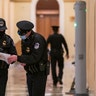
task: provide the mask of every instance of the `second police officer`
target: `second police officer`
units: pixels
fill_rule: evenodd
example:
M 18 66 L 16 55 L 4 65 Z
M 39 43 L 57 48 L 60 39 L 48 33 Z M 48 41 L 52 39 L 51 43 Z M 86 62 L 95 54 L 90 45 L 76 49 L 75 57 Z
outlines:
M 48 39 L 47 40 L 47 47 L 50 43 L 50 50 L 51 64 L 51 69 L 53 82 L 53 86 L 57 86 L 58 81 L 61 85 L 63 84 L 62 79 L 63 75 L 64 61 L 63 55 L 64 51 L 64 47 L 65 48 L 67 60 L 69 57 L 69 53 L 67 43 L 65 39 L 61 33 L 60 35 L 58 28 L 59 30 L 59 26 L 52 26 L 53 32 L 53 34 L 49 35 Z M 57 72 L 57 67 L 56 66 L 58 62 L 58 68 L 59 70 L 58 71 L 60 72 Z
M 13 54 L 17 54 L 16 49 L 14 43 L 12 39 L 9 35 L 6 34 L 7 26 L 6 25 L 6 21 L 2 18 L 0 18 L 0 52 L 2 53 Z M 0 96 L 5 96 L 7 82 L 8 80 L 8 72 L 9 66 L 7 62 L 0 60 Z
M 47 77 L 46 70 L 47 58 L 48 60 L 47 53 L 47 48 L 45 39 L 41 35 L 37 33 L 32 30 L 34 26 L 32 22 L 26 20 L 22 20 L 22 21 L 17 22 L 18 32 L 17 32 L 21 39 L 21 43 L 22 55 L 18 56 L 19 55 L 13 55 L 8 58 L 9 63 L 16 61 L 21 62 L 24 67 L 24 68 L 26 71 L 27 81 L 29 96 L 45 96 L 45 90 Z

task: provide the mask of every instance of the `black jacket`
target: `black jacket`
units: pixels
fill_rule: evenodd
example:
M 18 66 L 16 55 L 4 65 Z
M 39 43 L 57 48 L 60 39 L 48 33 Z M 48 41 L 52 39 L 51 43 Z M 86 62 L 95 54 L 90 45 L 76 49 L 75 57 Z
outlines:
M 21 46 L 22 44 L 21 48 L 22 46 L 21 50 L 22 48 L 22 55 L 20 56 L 18 56 L 18 61 L 22 63 L 26 63 L 26 65 L 38 64 L 38 63 L 42 61 L 43 62 L 47 62 L 47 57 L 48 59 L 47 55 L 47 51 L 46 42 L 44 38 L 45 37 L 43 37 L 39 34 L 32 31 L 31 35 L 26 39 L 21 41 Z
M 9 35 L 5 34 L 3 35 L 5 36 L 0 36 L 0 52 L 9 54 L 14 55 L 12 54 L 17 54 L 17 53 L 14 43 L 12 39 Z M 4 69 L 9 67 L 9 63 L 8 65 L 5 61 L 0 60 L 0 69 Z
M 52 52 L 54 53 L 55 50 L 57 54 L 57 52 L 62 52 L 63 54 L 64 50 L 64 47 L 67 55 L 69 54 L 69 53 L 67 44 L 65 38 L 64 39 L 63 35 L 57 33 L 53 33 L 55 34 L 50 35 L 47 40 L 47 47 L 50 42 L 51 49 L 50 47 L 51 51 Z M 63 44 L 63 48 L 62 46 Z

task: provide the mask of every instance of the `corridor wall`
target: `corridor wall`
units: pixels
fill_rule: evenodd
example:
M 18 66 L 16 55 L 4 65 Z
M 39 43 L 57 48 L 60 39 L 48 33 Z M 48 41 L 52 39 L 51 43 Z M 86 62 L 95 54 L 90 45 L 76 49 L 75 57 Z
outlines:
M 96 63 L 95 58 L 96 60 L 96 54 L 95 56 L 96 52 L 95 54 L 96 46 L 96 37 L 95 33 L 96 35 L 95 29 L 95 25 L 96 19 L 95 21 L 96 15 L 95 17 L 96 13 L 95 15 L 94 12 L 96 9 L 95 7 L 94 9 L 95 5 L 95 0 L 88 0 L 87 3 L 87 12 L 86 10 L 87 14 L 87 23 L 86 21 L 87 27 L 87 37 L 86 35 L 87 39 L 86 41 L 87 43 L 87 54 L 86 55 L 87 59 L 86 63 L 87 61 L 87 82 L 88 80 L 87 84 L 88 82 L 89 92 L 90 92 L 94 95 L 92 96 L 96 96 L 96 92 L 95 91 L 96 87 L 94 86 L 96 86 L 96 82 L 95 77 L 96 79 L 96 72 L 95 74 L 96 69 L 95 65 Z

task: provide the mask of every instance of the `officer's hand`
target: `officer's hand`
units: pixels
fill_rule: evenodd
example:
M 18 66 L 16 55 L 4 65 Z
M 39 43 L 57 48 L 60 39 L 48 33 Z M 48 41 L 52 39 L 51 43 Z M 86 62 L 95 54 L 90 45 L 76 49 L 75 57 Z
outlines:
M 12 64 L 12 63 L 17 61 L 17 55 L 11 55 L 8 59 L 8 63 L 11 64 Z

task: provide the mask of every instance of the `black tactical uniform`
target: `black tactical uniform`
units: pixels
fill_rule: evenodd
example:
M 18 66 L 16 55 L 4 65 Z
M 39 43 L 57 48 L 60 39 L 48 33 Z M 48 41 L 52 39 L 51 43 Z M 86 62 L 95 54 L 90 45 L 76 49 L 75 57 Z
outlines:
M 33 30 L 31 30 L 32 28 L 33 28 L 33 26 L 31 22 L 27 21 L 21 21 L 17 23 L 17 26 L 21 31 L 18 32 L 21 37 L 23 32 L 24 33 L 25 31 L 25 35 L 27 30 L 29 30 L 30 32 L 30 30 L 32 31 L 31 32 L 31 34 L 25 39 L 21 41 L 22 49 L 22 55 L 20 56 L 18 56 L 18 61 L 22 63 L 24 63 L 27 65 L 25 66 L 24 67 L 25 71 L 26 69 L 27 75 L 26 73 L 27 78 L 27 82 L 28 88 L 29 96 L 46 96 L 44 95 L 45 93 L 45 89 L 47 77 L 46 71 L 47 57 L 48 59 L 47 55 L 47 51 L 46 42 L 44 38 L 39 34 L 35 32 L 33 32 Z M 28 25 L 30 26 L 27 26 Z
M 63 54 L 64 52 L 62 45 L 64 45 L 66 52 L 67 56 L 69 54 L 68 51 L 67 43 L 66 42 L 64 37 L 62 36 L 64 35 L 58 34 L 58 26 L 52 26 L 54 33 L 55 34 L 50 35 L 47 40 L 47 46 L 50 42 L 50 48 L 51 46 L 50 51 L 51 61 L 52 75 L 53 81 L 53 85 L 56 86 L 58 81 L 59 81 L 60 84 L 63 84 L 62 79 L 63 74 L 64 62 Z M 56 71 L 56 65 L 57 61 L 58 63 L 59 71 L 58 69 L 59 72 Z
M 14 45 L 13 41 L 10 36 L 9 37 L 6 33 L 5 35 L 5 30 L 7 29 L 6 24 L 4 19 L 0 18 L 0 52 L 4 53 L 13 54 L 17 54 L 16 49 Z M 4 61 L 0 60 L 0 96 L 5 96 L 6 86 L 8 78 L 8 72 L 9 64 L 8 64 Z

